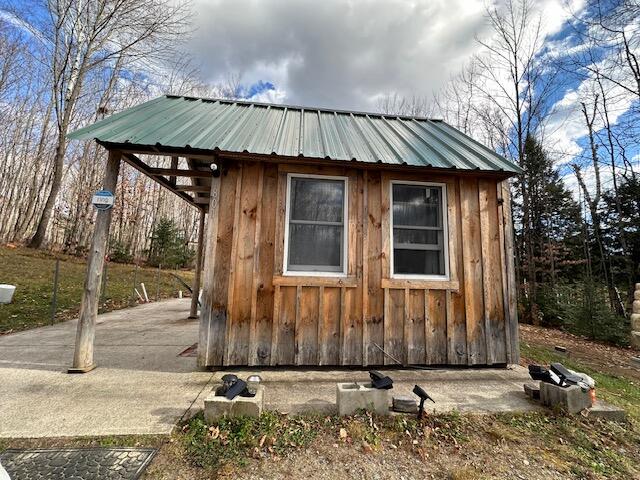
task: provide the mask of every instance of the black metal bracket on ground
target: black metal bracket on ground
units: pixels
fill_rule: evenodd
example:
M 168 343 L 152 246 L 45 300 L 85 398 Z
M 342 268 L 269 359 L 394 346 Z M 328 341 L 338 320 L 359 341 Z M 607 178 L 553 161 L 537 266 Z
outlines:
M 422 418 L 424 410 L 424 404 L 427 399 L 435 403 L 435 400 L 421 387 L 418 385 L 414 385 L 413 393 L 417 395 L 420 399 L 418 414 L 417 418 L 420 419 Z
M 390 376 L 386 376 L 379 372 L 374 370 L 370 371 L 369 372 L 372 386 L 377 389 L 393 389 L 393 381 Z

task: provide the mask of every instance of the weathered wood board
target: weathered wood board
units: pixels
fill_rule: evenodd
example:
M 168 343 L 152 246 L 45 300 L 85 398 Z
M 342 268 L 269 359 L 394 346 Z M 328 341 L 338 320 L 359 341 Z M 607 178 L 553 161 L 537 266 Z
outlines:
M 501 178 L 489 176 L 388 172 L 370 169 L 318 166 L 307 163 L 248 162 L 236 160 L 223 163 L 217 212 L 210 209 L 203 277 L 205 292 L 201 318 L 201 341 L 207 344 L 198 360 L 202 366 L 239 365 L 390 365 L 397 363 L 435 365 L 490 365 L 518 361 L 518 348 L 511 210 L 508 188 Z M 348 247 L 346 276 L 289 276 L 283 274 L 287 175 L 291 173 L 346 176 L 348 180 L 348 217 L 345 224 Z M 392 179 L 446 183 L 449 278 L 445 280 L 396 279 L 391 275 L 390 186 Z M 217 218 L 215 230 L 210 224 L 213 217 Z

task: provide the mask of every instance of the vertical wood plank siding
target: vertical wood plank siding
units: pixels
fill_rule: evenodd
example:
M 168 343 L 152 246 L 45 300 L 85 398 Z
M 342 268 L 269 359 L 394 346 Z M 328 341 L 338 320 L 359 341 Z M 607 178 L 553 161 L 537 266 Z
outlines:
M 519 361 L 511 204 L 507 183 L 486 177 L 396 173 L 340 167 L 233 161 L 224 164 L 217 189 L 219 208 L 209 219 L 204 278 L 204 303 L 201 315 L 199 359 L 200 366 L 241 365 L 389 365 L 396 363 L 377 348 L 382 346 L 389 355 L 407 364 L 493 365 Z M 283 276 L 286 181 L 288 172 L 347 176 L 350 207 L 346 224 L 348 242 L 347 277 L 319 277 Z M 391 279 L 390 180 L 434 181 L 447 184 L 448 241 L 450 278 L 448 282 Z

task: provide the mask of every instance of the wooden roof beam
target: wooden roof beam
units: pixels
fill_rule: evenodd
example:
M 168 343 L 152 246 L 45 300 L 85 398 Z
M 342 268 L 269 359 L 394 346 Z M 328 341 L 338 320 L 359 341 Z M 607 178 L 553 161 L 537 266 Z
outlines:
M 122 159 L 130 165 L 144 174 L 152 178 L 163 186 L 177 195 L 190 204 L 200 209 L 204 207 L 196 202 L 193 197 L 182 191 L 177 190 L 171 182 L 160 174 L 155 174 L 154 170 L 172 170 L 170 169 L 157 169 L 150 167 L 143 162 L 136 155 L 129 153 L 123 153 Z M 208 176 L 211 176 L 210 172 Z M 169 175 L 165 173 L 164 175 Z
M 156 176 L 160 177 L 164 176 L 179 177 L 187 177 L 208 178 L 212 177 L 212 171 L 192 170 L 168 168 L 163 168 L 147 167 L 150 176 Z M 133 155 L 131 154 L 124 154 L 127 155 Z
M 186 192 L 193 191 L 191 192 L 209 193 L 211 188 L 209 187 L 211 186 L 203 185 L 178 185 L 174 188 L 178 191 Z

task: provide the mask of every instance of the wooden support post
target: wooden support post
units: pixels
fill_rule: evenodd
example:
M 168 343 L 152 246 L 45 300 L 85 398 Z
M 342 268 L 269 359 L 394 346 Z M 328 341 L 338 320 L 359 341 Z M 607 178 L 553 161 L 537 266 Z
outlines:
M 173 170 L 177 170 L 179 161 L 179 157 L 175 156 L 171 158 L 171 169 Z M 177 180 L 176 176 L 170 176 L 169 179 L 170 183 L 175 186 Z
M 98 211 L 90 250 L 77 330 L 73 363 L 72 367 L 67 371 L 70 373 L 85 373 L 95 368 L 93 355 L 94 349 L 95 328 L 103 270 L 112 213 L 111 209 L 102 211 Z M 121 153 L 117 151 L 110 151 L 106 166 L 103 184 L 103 189 L 113 192 L 115 191 L 120 167 Z
M 195 273 L 193 283 L 191 305 L 189 318 L 194 319 L 198 317 L 198 304 L 200 289 L 200 281 L 203 259 L 203 241 L 205 225 L 205 211 L 201 209 L 200 214 L 198 232 L 198 239 L 196 257 Z
M 218 226 L 221 176 L 214 176 L 211 181 L 210 200 L 208 214 L 206 246 L 206 253 L 204 257 L 202 278 L 203 290 L 202 303 L 200 311 L 199 339 L 198 346 L 198 365 L 204 368 L 215 365 L 222 365 L 223 359 L 224 343 L 226 339 L 226 308 L 221 308 L 214 300 L 215 264 L 218 239 Z

